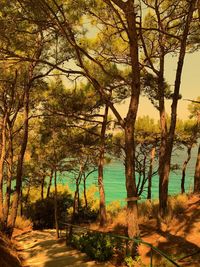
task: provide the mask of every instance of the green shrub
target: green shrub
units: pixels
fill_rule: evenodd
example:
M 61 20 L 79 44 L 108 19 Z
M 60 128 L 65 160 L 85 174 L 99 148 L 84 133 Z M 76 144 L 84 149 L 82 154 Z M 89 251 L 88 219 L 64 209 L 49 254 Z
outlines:
M 33 228 L 36 229 L 50 229 L 54 228 L 54 196 L 52 193 L 49 198 L 41 199 L 37 200 L 35 203 L 31 203 L 26 206 L 23 214 L 33 222 Z M 59 193 L 57 198 L 58 216 L 59 220 L 61 221 L 65 221 L 65 216 L 66 218 L 68 208 L 72 206 L 73 205 L 73 201 L 71 197 L 72 196 L 67 193 Z
M 124 260 L 125 263 L 127 267 L 144 267 L 146 266 L 142 263 L 141 258 L 140 256 L 136 256 L 134 259 L 130 256 L 126 256 Z
M 75 234 L 71 237 L 73 238 L 70 240 L 70 245 L 75 248 L 79 250 L 81 250 L 80 240 L 80 236 Z
M 79 237 L 75 236 L 73 236 L 72 241 L 72 245 L 73 245 L 78 249 L 81 251 L 86 253 L 91 259 L 100 261 L 104 261 L 108 260 L 112 257 L 114 250 L 115 245 L 114 244 L 114 239 L 107 235 L 105 235 L 101 233 L 87 233 Z
M 80 207 L 80 208 L 77 214 L 75 214 L 75 219 L 76 223 L 83 222 L 93 222 L 97 220 L 99 212 L 96 210 L 94 210 L 89 207 Z

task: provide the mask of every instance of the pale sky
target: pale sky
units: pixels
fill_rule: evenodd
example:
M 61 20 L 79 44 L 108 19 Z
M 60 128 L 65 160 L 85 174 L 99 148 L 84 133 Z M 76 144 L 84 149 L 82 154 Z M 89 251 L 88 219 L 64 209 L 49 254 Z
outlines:
M 178 117 L 181 119 L 187 119 L 189 114 L 187 107 L 190 102 L 182 100 L 185 99 L 196 99 L 200 94 L 200 51 L 192 54 L 187 54 L 185 58 L 184 66 L 182 76 L 180 95 L 181 94 L 183 99 L 179 101 L 178 108 Z M 153 118 L 158 119 L 159 117 L 158 111 L 155 109 L 148 99 L 141 97 L 140 99 L 140 103 L 139 107 L 138 116 L 148 115 Z M 166 69 L 165 76 L 166 80 L 170 85 L 174 85 L 174 79 L 176 70 L 177 58 L 169 56 L 166 61 Z M 123 117 L 125 116 L 128 108 L 128 101 L 127 100 L 125 104 L 118 106 L 120 112 Z M 171 101 L 167 101 L 166 108 L 168 113 L 170 113 L 170 109 Z

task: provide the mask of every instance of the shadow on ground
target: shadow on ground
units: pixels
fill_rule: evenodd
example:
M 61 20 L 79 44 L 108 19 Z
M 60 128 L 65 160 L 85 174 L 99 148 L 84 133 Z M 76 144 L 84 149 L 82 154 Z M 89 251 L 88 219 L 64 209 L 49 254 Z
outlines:
M 181 214 L 175 218 L 174 217 L 165 230 L 160 230 L 156 229 L 156 224 L 155 222 L 151 224 L 141 226 L 142 238 L 146 241 L 152 244 L 159 249 L 164 252 L 174 260 L 181 266 L 190 267 L 200 267 L 200 205 L 199 207 L 200 201 L 198 201 L 188 206 L 187 214 Z M 171 264 L 161 256 L 155 252 L 153 254 L 154 261 L 155 266 L 175 266 Z M 150 258 L 150 249 L 145 249 L 146 257 Z
M 29 234 L 17 237 L 16 239 L 24 248 L 21 253 L 24 258 L 25 258 L 26 262 L 26 266 L 33 267 L 64 267 L 69 266 L 86 267 L 93 266 L 105 267 L 109 267 L 114 266 L 108 263 L 102 264 L 91 261 L 86 257 L 86 255 L 68 247 L 67 248 L 65 244 L 65 240 L 55 240 L 55 231 L 34 231 Z

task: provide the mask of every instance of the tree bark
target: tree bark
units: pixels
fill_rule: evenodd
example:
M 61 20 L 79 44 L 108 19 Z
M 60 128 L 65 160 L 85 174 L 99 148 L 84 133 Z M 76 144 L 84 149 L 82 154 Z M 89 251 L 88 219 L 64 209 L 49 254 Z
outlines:
M 155 156 L 155 147 L 153 147 L 151 151 L 150 166 L 149 165 L 148 180 L 148 186 L 147 199 L 150 199 L 151 201 L 152 195 L 152 179 L 153 167 Z
M 10 205 L 11 189 L 11 185 L 13 174 L 13 146 L 12 131 L 12 127 L 9 126 L 9 146 L 8 151 L 7 168 L 7 182 L 5 198 L 4 207 L 4 223 L 7 228 L 8 221 L 8 218 Z
M 49 198 L 51 187 L 53 175 L 53 171 L 52 169 L 50 175 L 49 180 L 49 184 L 48 185 L 46 198 Z
M 93 60 L 92 57 L 83 48 L 79 46 L 70 24 L 66 20 L 64 29 L 62 21 L 58 21 L 59 26 L 62 33 L 70 44 L 75 50 L 79 67 L 84 70 L 84 74 L 101 96 L 103 101 L 106 103 L 113 112 L 119 123 L 123 128 L 125 133 L 126 169 L 125 167 L 127 195 L 129 199 L 135 197 L 137 198 L 137 194 L 135 176 L 135 168 L 134 164 L 135 156 L 135 147 L 134 130 L 139 102 L 140 90 L 140 69 L 138 47 L 138 36 L 136 24 L 136 10 L 135 6 L 136 4 L 134 0 L 128 0 L 125 2 L 121 0 L 105 0 L 105 2 L 115 10 L 116 14 L 120 14 L 119 13 L 112 3 L 118 6 L 124 13 L 126 22 L 121 20 L 120 21 L 127 35 L 129 46 L 129 53 L 130 59 L 131 71 L 130 77 L 132 82 L 128 82 L 131 88 L 129 109 L 126 118 L 123 120 L 119 113 L 115 108 L 113 102 L 109 98 L 107 93 L 92 74 L 84 62 L 83 57 L 85 54 L 88 59 L 98 63 L 97 59 Z M 127 202 L 127 220 L 128 234 L 131 238 L 139 235 L 138 226 L 138 222 L 137 201 L 133 200 Z M 47 7 L 55 19 L 56 15 L 47 4 Z M 100 62 L 99 64 L 100 68 L 104 69 Z
M 22 186 L 21 189 L 19 201 L 19 215 L 22 216 L 23 216 L 23 195 Z
M 54 187 L 55 191 L 54 196 L 54 215 L 55 221 L 56 235 L 57 240 L 59 237 L 59 230 L 58 215 L 58 210 L 57 195 L 57 172 L 55 169 L 54 176 Z
M 138 216 L 138 211 L 137 200 L 132 200 L 134 196 L 137 199 L 137 193 L 135 171 L 135 141 L 134 132 L 137 113 L 138 109 L 140 92 L 140 69 L 139 65 L 138 44 L 138 40 L 136 26 L 136 19 L 135 2 L 130 0 L 125 3 L 125 15 L 127 22 L 127 29 L 129 41 L 130 49 L 130 56 L 132 73 L 131 74 L 132 78 L 131 85 L 131 97 L 128 112 L 125 121 L 124 129 L 125 133 L 125 170 L 126 180 L 127 202 L 127 224 L 128 236 L 131 238 L 137 237 L 139 235 Z M 130 242 L 128 250 L 131 255 L 136 255 L 136 246 Z
M 194 181 L 194 192 L 195 194 L 199 194 L 200 192 L 200 145 L 199 145 L 197 157 L 195 170 Z
M 104 116 L 102 124 L 101 132 L 100 149 L 98 165 L 98 183 L 100 199 L 100 226 L 102 227 L 106 224 L 107 220 L 106 209 L 105 194 L 103 178 L 104 161 L 105 147 L 105 138 L 107 123 L 108 110 L 108 106 L 106 104 Z
M 74 223 L 75 215 L 78 213 L 79 209 L 79 186 L 81 181 L 82 175 L 82 166 L 80 166 L 80 171 L 78 177 L 76 179 L 76 187 L 74 195 L 73 206 L 72 218 L 71 219 L 72 224 Z
M 23 165 L 24 157 L 26 149 L 28 138 L 29 114 L 29 98 L 30 84 L 28 83 L 29 84 L 25 87 L 24 98 L 24 118 L 23 131 L 23 135 L 21 144 L 21 148 L 20 153 L 18 157 L 17 167 L 16 176 L 16 188 L 15 193 L 13 199 L 12 209 L 10 218 L 10 222 L 11 230 L 10 235 L 12 236 L 13 231 L 17 215 L 18 207 L 21 191 L 22 178 L 23 170 Z
M 143 194 L 144 187 L 146 183 L 147 180 L 146 175 L 146 159 L 147 159 L 146 155 L 144 155 L 142 167 L 141 173 L 139 175 L 139 179 L 137 185 L 137 192 L 138 196 L 141 196 L 142 192 Z
M 167 212 L 168 190 L 169 177 L 171 160 L 174 138 L 177 116 L 177 110 L 181 81 L 182 72 L 184 61 L 187 43 L 187 39 L 189 32 L 190 26 L 193 16 L 193 14 L 197 0 L 191 0 L 189 4 L 188 11 L 182 36 L 182 40 L 181 40 L 179 56 L 178 60 L 176 73 L 175 84 L 171 109 L 171 119 L 169 132 L 167 136 L 163 141 L 161 137 L 161 144 L 164 140 L 165 144 L 162 148 L 162 143 L 161 146 L 159 165 L 159 173 L 160 177 L 159 190 L 159 212 L 161 217 L 165 216 Z M 162 108 L 160 111 L 162 116 Z
M 3 118 L 2 125 L 2 132 L 1 137 L 2 143 L 1 148 L 0 165 L 0 224 L 3 224 L 4 213 L 3 206 L 3 180 L 4 166 L 6 154 L 6 128 L 8 115 L 6 111 L 5 114 Z
M 160 32 L 159 36 L 160 50 L 161 55 L 160 56 L 160 67 L 158 77 L 158 81 L 159 103 L 160 124 L 161 134 L 161 138 L 159 154 L 159 213 L 161 217 L 164 217 L 167 211 L 167 206 L 168 188 L 168 184 L 170 165 L 166 160 L 167 150 L 167 141 L 168 139 L 167 122 L 165 106 L 165 95 L 164 76 L 165 54 L 163 42 L 164 42 L 162 34 Z M 159 24 L 160 29 L 162 29 L 162 25 L 159 18 L 159 14 L 157 14 L 158 18 Z
M 85 207 L 88 208 L 87 194 L 86 189 L 86 183 L 87 175 L 86 177 L 85 173 L 84 171 L 83 178 L 84 176 L 83 180 L 84 194 Z
M 190 146 L 189 148 L 188 146 L 187 153 L 187 159 L 184 161 L 182 169 L 182 173 L 181 184 L 181 192 L 182 194 L 185 193 L 185 181 L 186 169 L 189 162 L 191 158 L 191 154 L 192 146 Z

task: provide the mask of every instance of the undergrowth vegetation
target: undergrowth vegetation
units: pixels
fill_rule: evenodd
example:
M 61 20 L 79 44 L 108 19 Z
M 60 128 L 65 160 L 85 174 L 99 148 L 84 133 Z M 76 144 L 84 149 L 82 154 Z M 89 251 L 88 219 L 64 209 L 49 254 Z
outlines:
M 107 235 L 106 235 L 99 233 L 87 233 L 85 234 L 80 235 L 82 236 L 74 235 L 73 236 L 71 241 L 71 245 L 76 248 L 83 252 L 85 252 L 91 259 L 100 261 L 104 261 L 109 260 L 112 256 L 114 252 L 115 246 L 116 248 L 116 243 L 114 239 Z
M 24 210 L 24 215 L 28 218 L 33 222 L 33 228 L 36 229 L 50 229 L 55 227 L 54 206 L 54 194 L 52 193 L 48 198 L 36 200 L 36 201 L 27 205 Z M 72 206 L 73 202 L 71 195 L 70 195 L 66 192 L 64 193 L 58 193 L 57 199 L 58 215 L 59 220 L 64 221 L 66 217 L 68 208 Z
M 108 218 L 107 229 L 116 235 L 116 238 L 111 235 L 98 232 L 88 232 L 83 234 L 79 233 L 73 233 L 70 243 L 73 247 L 87 254 L 89 258 L 101 262 L 116 258 L 121 263 L 123 262 L 127 267 L 140 266 L 145 266 L 142 261 L 143 259 L 139 256 L 135 258 L 126 255 L 126 241 L 123 240 L 117 237 L 117 235 L 126 235 L 127 231 L 126 218 L 126 208 L 121 206 L 120 201 L 115 201 L 107 205 L 107 220 Z M 48 198 L 42 199 L 38 199 L 35 201 L 29 201 L 27 206 L 23 208 L 25 216 L 17 217 L 16 224 L 17 228 L 21 229 L 33 226 L 34 229 L 54 228 L 54 193 L 52 192 Z M 80 204 L 78 212 L 75 217 L 75 224 L 89 223 L 93 222 L 95 226 L 99 223 L 98 212 L 98 201 L 95 196 L 96 192 L 95 188 L 91 187 L 87 192 L 88 200 L 87 206 L 85 206 L 84 199 L 81 195 L 80 200 Z M 182 216 L 187 209 L 190 196 L 186 194 L 174 196 L 169 197 L 168 208 L 168 212 L 165 219 L 161 221 L 166 225 L 170 224 L 172 220 Z M 158 218 L 158 200 L 143 200 L 138 203 L 139 223 L 145 225 L 149 220 Z M 58 216 L 60 221 L 65 221 L 67 214 L 71 219 L 73 203 L 73 197 L 69 192 L 60 190 L 58 193 Z M 167 266 L 168 262 L 162 261 L 163 266 Z
M 24 204 L 23 211 L 23 217 L 18 217 L 17 226 L 19 228 L 26 227 L 26 224 L 32 223 L 34 229 L 51 229 L 55 227 L 55 217 L 54 212 L 55 198 L 54 189 L 48 197 L 42 199 L 38 192 L 37 188 L 33 188 L 30 193 L 28 200 L 28 202 Z M 74 215 L 74 219 L 76 223 L 89 222 L 97 221 L 98 217 L 98 198 L 95 196 L 96 192 L 96 187 L 92 186 L 87 190 L 87 207 L 84 201 L 84 197 L 81 195 L 78 209 Z M 72 217 L 73 211 L 73 193 L 66 186 L 58 185 L 57 200 L 57 208 L 58 206 L 57 215 L 60 222 L 64 222 Z M 44 193 L 45 196 L 45 190 Z
M 183 195 L 170 196 L 168 201 L 168 212 L 163 222 L 165 223 L 169 223 L 173 218 L 176 218 L 183 214 L 187 207 L 187 204 L 190 196 L 186 194 L 181 194 Z M 159 204 L 158 200 L 145 200 L 147 201 L 142 201 L 138 203 L 139 221 L 140 224 L 147 222 L 150 219 L 157 219 L 158 217 L 158 212 Z M 109 211 L 109 223 L 113 224 L 113 226 L 115 226 L 120 225 L 125 227 L 126 225 L 126 208 L 120 208 L 113 206 Z

